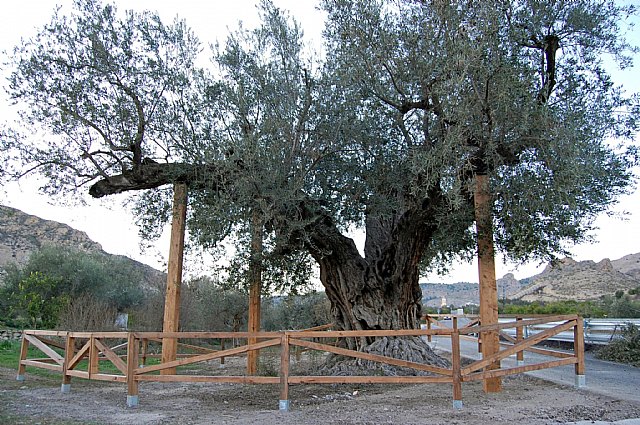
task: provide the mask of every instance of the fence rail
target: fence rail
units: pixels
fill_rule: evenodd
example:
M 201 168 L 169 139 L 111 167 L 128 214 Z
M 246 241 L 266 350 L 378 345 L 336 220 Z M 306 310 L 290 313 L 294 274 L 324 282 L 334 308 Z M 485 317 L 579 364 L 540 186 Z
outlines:
M 244 332 L 70 332 L 26 330 L 23 335 L 17 379 L 24 380 L 26 367 L 42 368 L 60 372 L 62 376 L 62 393 L 70 392 L 72 377 L 125 383 L 127 387 L 127 405 L 131 407 L 139 403 L 139 383 L 143 381 L 168 382 L 206 382 L 280 385 L 280 410 L 289 410 L 289 386 L 299 384 L 353 383 L 387 383 L 391 384 L 416 383 L 451 384 L 454 408 L 462 408 L 462 383 L 566 365 L 575 365 L 576 385 L 584 385 L 584 361 L 583 320 L 574 315 L 527 319 L 520 319 L 481 327 L 476 321 L 458 329 L 456 321 L 452 328 L 440 327 L 434 319 L 428 321 L 429 329 L 403 330 L 339 331 L 315 330 L 252 333 Z M 351 350 L 335 344 L 336 339 L 371 337 L 410 337 L 428 338 L 435 336 L 451 338 L 451 367 L 438 367 L 380 355 Z M 298 375 L 291 374 L 290 357 L 298 350 L 312 350 L 427 372 L 428 375 L 406 376 L 330 376 Z M 224 361 L 225 357 L 236 356 L 271 347 L 279 347 L 280 355 L 279 376 L 224 376 L 211 373 L 196 375 L 185 373 L 185 367 L 214 360 Z M 463 366 L 461 362 L 460 339 L 472 334 L 482 335 L 489 332 L 503 332 L 508 329 L 516 329 L 516 335 L 507 346 L 490 356 Z M 145 364 L 152 355 L 147 352 L 150 342 L 166 339 L 191 340 L 179 344 L 179 353 L 176 360 L 150 365 Z M 533 347 L 540 342 L 553 336 L 572 329 L 576 341 L 574 353 L 567 353 Z M 213 341 L 221 342 L 230 338 L 251 340 L 258 342 L 231 348 L 213 348 Z M 550 360 L 523 365 L 524 351 L 531 351 L 548 356 Z M 525 327 L 553 322 L 552 327 L 534 335 L 524 336 Z M 504 359 L 514 354 L 519 361 L 517 367 L 495 367 Z M 28 358 L 30 345 L 38 350 L 46 357 Z M 209 343 L 205 345 L 194 345 L 193 340 Z

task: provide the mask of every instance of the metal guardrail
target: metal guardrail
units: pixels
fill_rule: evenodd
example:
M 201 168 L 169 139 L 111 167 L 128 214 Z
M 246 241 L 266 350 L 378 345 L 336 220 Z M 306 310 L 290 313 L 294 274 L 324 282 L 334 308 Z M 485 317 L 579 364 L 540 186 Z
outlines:
M 586 344 L 599 345 L 605 345 L 615 339 L 620 338 L 624 327 L 629 323 L 634 325 L 640 327 L 640 319 L 625 319 L 613 318 L 595 319 L 589 318 L 584 320 L 584 341 Z M 562 322 L 548 322 L 524 327 L 524 338 L 538 334 L 555 326 Z M 463 326 L 470 321 L 478 317 L 474 315 L 439 315 L 442 321 L 445 326 L 451 327 L 451 317 L 458 317 L 458 326 Z M 573 343 L 574 336 L 572 331 L 565 331 L 548 338 L 549 340 Z M 499 317 L 499 323 L 507 323 L 513 321 L 515 316 Z M 512 337 L 516 337 L 516 332 L 514 328 L 503 329 L 503 332 Z M 429 315 L 433 317 L 439 317 L 435 315 Z

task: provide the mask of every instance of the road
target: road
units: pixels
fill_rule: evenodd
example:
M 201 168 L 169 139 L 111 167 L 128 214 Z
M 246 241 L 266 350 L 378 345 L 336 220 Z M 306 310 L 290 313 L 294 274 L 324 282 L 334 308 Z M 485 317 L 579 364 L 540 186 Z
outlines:
M 587 352 L 585 356 L 586 385 L 584 389 L 588 391 L 628 401 L 640 402 L 640 368 L 595 359 L 591 353 Z M 574 365 L 569 365 L 555 368 L 529 372 L 527 374 L 553 382 L 566 385 L 575 385 Z M 474 360 L 481 359 L 481 355 L 477 351 L 477 341 L 468 339 L 461 339 L 461 355 Z M 450 351 L 450 339 L 446 337 L 434 337 L 431 344 L 434 349 Z M 543 359 L 547 360 L 551 358 L 531 353 L 525 351 L 524 358 L 525 364 L 539 363 Z M 503 360 L 502 364 L 508 366 L 516 366 L 515 355 Z

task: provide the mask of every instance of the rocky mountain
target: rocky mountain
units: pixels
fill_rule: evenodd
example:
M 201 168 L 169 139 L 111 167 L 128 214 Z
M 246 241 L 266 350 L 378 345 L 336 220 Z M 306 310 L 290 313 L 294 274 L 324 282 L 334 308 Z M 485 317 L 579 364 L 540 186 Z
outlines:
M 632 275 L 626 273 L 615 267 L 613 262 L 608 259 L 604 259 L 597 263 L 593 261 L 576 261 L 570 258 L 565 258 L 547 266 L 543 272 L 531 278 L 531 283 L 520 291 L 512 294 L 510 298 L 528 301 L 546 301 L 569 300 L 585 301 L 597 299 L 605 295 L 612 295 L 619 290 L 627 291 L 640 286 L 640 280 Z M 623 270 L 633 270 L 627 266 L 627 260 L 617 263 L 625 266 Z
M 477 283 L 465 282 L 460 282 L 454 284 L 432 283 L 422 283 L 421 287 L 423 294 L 423 304 L 432 307 L 440 307 L 444 297 L 445 305 L 463 306 L 469 304 L 479 304 L 479 286 Z M 510 273 L 497 280 L 498 297 L 501 299 L 507 297 L 511 294 L 520 290 L 529 283 L 527 280 L 517 280 L 513 274 Z
M 640 280 L 640 253 L 627 255 L 617 260 L 611 262 L 614 269 L 618 271 L 626 274 L 636 279 Z
M 36 216 L 30 215 L 16 209 L 0 205 L 0 267 L 11 262 L 21 265 L 27 261 L 30 254 L 45 245 L 66 246 L 84 251 L 99 252 L 109 256 L 113 255 L 104 252 L 100 244 L 90 239 L 86 233 L 75 229 L 65 224 L 54 221 L 42 219 Z M 147 265 L 123 256 L 118 256 L 129 260 L 134 267 L 142 272 L 146 285 L 156 287 L 167 279 L 165 274 Z
M 510 273 L 497 280 L 498 299 L 520 299 L 526 301 L 550 301 L 573 300 L 581 301 L 594 300 L 606 295 L 612 295 L 619 290 L 625 291 L 640 287 L 640 253 L 628 255 L 617 260 L 604 259 L 597 263 L 593 261 L 577 261 L 567 258 L 548 264 L 542 273 L 525 279 L 518 280 Z M 421 284 L 423 295 L 423 305 L 439 307 L 443 296 L 446 300 L 446 305 L 462 306 L 469 303 L 474 304 L 479 304 L 478 283 L 463 282 L 454 284 L 441 284 L 427 283 Z

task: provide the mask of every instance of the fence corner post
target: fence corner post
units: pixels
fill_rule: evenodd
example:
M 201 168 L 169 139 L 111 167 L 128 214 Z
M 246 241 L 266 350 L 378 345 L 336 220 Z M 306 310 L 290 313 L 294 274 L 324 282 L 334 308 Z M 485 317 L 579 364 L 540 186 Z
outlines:
M 23 331 L 21 343 L 20 356 L 19 358 L 18 371 L 16 378 L 16 380 L 21 382 L 25 380 L 25 374 L 26 368 L 22 361 L 26 360 L 28 352 L 29 342 L 25 336 L 25 332 Z
M 283 332 L 281 338 L 281 357 L 280 380 L 281 390 L 280 394 L 279 407 L 279 411 L 289 411 L 290 407 L 289 392 L 289 370 L 290 356 L 289 335 L 287 332 Z
M 574 333 L 574 354 L 576 357 L 577 361 L 575 365 L 575 386 L 579 388 L 586 387 L 585 367 L 584 350 L 584 326 L 583 317 L 577 316 L 575 320 Z
M 127 407 L 134 407 L 138 406 L 139 399 L 138 394 L 138 382 L 135 375 L 135 370 L 138 366 L 139 358 L 139 342 L 132 331 L 128 333 L 127 352 L 127 374 L 126 378 L 127 384 Z
M 458 329 L 453 329 L 451 336 L 452 367 L 453 400 L 453 409 L 463 409 L 462 392 L 461 362 L 460 343 L 460 335 Z

